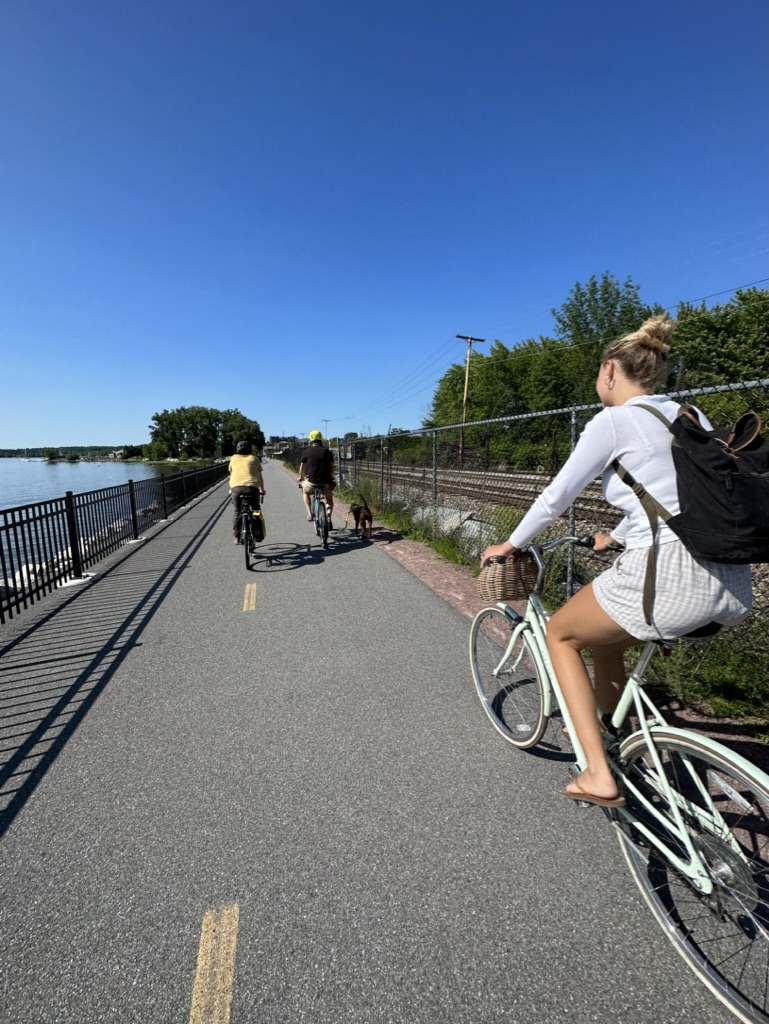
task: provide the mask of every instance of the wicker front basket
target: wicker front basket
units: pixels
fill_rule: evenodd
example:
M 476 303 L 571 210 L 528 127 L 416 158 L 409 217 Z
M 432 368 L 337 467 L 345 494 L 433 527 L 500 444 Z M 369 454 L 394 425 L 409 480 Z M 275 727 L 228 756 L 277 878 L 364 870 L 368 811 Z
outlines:
M 524 555 L 514 562 L 511 558 L 494 559 L 485 566 L 477 578 L 477 589 L 481 599 L 491 604 L 502 601 L 526 600 L 529 594 L 535 587 L 538 571 L 532 555 Z

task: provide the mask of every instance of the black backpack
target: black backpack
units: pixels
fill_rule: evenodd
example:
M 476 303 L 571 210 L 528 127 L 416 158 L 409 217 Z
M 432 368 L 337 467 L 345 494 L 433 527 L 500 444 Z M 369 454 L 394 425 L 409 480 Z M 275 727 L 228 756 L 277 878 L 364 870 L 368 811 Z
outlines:
M 704 430 L 692 406 L 682 405 L 673 423 L 653 406 L 637 404 L 666 424 L 673 437 L 672 454 L 676 473 L 680 512 L 673 516 L 615 459 L 612 465 L 619 477 L 634 490 L 647 515 L 654 539 L 660 518 L 672 529 L 691 553 L 701 559 L 734 564 L 769 563 L 769 444 L 761 435 L 761 418 L 754 411 L 742 414 L 731 429 Z M 655 547 L 651 544 L 644 591 L 644 612 L 647 623 L 651 622 L 655 575 Z

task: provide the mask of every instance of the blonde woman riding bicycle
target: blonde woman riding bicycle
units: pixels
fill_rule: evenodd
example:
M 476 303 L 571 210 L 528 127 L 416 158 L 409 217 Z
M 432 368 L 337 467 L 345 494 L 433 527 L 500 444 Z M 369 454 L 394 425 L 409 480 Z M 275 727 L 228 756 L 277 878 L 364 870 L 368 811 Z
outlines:
M 682 636 L 710 623 L 733 626 L 748 615 L 752 607 L 751 566 L 716 563 L 695 558 L 665 523 L 660 522 L 655 538 L 639 499 L 611 467 L 616 459 L 673 515 L 679 512 L 676 475 L 671 452 L 671 436 L 665 425 L 638 405 L 652 405 L 671 421 L 679 408 L 668 396 L 652 394 L 667 373 L 668 339 L 676 324 L 666 316 L 653 316 L 638 329 L 611 342 L 604 350 L 595 387 L 604 408 L 588 422 L 573 452 L 556 478 L 545 488 L 506 542 L 488 547 L 482 554 L 482 565 L 497 557 L 517 557 L 528 543 L 566 510 L 583 488 L 600 474 L 606 500 L 625 514 L 622 521 L 610 534 L 596 533 L 595 551 L 622 545 L 625 549 L 610 568 L 580 590 L 553 615 L 547 626 L 547 644 L 552 664 L 585 756 L 586 768 L 565 790 L 568 798 L 615 808 L 624 804 L 606 757 L 597 710 L 614 711 L 626 680 L 623 653 L 627 647 L 647 640 Z M 653 615 L 648 623 L 642 609 L 648 550 L 656 545 L 656 583 Z M 592 649 L 595 692 L 581 652 L 586 648 Z M 710 429 L 708 421 L 700 414 L 703 427 Z

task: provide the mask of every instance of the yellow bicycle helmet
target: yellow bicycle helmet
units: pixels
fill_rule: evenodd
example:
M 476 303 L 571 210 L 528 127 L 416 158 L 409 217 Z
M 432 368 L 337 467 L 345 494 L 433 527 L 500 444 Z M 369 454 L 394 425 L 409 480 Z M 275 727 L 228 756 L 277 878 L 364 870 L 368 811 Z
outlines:
M 311 442 L 318 441 L 322 441 L 322 435 L 321 431 L 316 429 L 309 432 L 308 438 Z

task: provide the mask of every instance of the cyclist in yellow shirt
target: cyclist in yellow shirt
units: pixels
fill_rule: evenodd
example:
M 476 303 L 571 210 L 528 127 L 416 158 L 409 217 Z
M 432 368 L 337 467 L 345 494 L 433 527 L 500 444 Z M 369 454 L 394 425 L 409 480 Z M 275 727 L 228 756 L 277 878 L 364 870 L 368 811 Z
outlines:
M 264 489 L 261 462 L 257 456 L 253 455 L 251 443 L 247 441 L 239 441 L 236 447 L 236 454 L 231 457 L 228 468 L 230 491 L 233 507 L 233 523 L 234 543 L 239 544 L 240 499 L 244 494 L 250 498 L 251 508 L 255 511 L 260 508 L 260 500 L 266 493 Z

